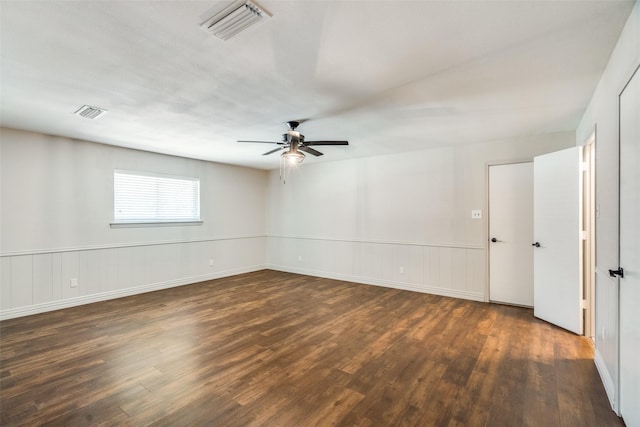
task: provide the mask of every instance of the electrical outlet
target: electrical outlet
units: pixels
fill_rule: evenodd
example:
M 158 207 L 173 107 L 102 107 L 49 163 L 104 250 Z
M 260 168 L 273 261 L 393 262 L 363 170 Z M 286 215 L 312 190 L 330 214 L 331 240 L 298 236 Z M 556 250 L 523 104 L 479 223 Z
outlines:
M 404 274 L 404 267 L 402 266 L 399 267 L 399 272 L 400 274 Z
M 214 259 L 210 258 L 212 259 L 209 259 L 209 266 L 212 267 L 214 266 Z
M 301 262 L 303 258 L 302 257 L 301 255 L 298 255 L 298 261 Z
M 471 213 L 471 218 L 474 219 L 481 219 L 482 217 L 482 211 L 480 210 L 472 210 Z
M 74 288 L 78 286 L 78 279 L 76 278 L 71 278 L 69 284 L 71 288 Z

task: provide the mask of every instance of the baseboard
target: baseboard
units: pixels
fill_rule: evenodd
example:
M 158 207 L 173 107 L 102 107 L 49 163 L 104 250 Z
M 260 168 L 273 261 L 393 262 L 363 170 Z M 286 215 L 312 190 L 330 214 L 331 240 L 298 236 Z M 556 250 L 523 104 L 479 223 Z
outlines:
M 606 365 L 597 347 L 596 346 L 594 353 L 594 361 L 604 387 L 612 409 L 617 414 L 619 415 L 616 405 L 616 401 L 615 384 L 606 367 Z
M 271 264 L 267 264 L 266 268 L 273 270 L 313 276 L 331 279 L 340 280 L 364 284 L 405 290 L 456 298 L 484 302 L 486 297 L 481 293 L 472 292 L 427 285 L 418 285 L 410 283 L 385 280 L 383 279 L 375 279 L 353 275 L 349 275 L 309 269 L 291 268 L 293 267 Z
M 179 279 L 142 285 L 134 287 L 104 292 L 61 300 L 31 305 L 29 306 L 0 310 L 0 320 L 4 320 L 36 314 L 82 305 L 103 301 L 175 287 L 182 286 L 225 277 L 262 270 L 266 268 L 265 265 L 256 265 L 254 266 L 226 270 L 208 274 L 188 277 Z

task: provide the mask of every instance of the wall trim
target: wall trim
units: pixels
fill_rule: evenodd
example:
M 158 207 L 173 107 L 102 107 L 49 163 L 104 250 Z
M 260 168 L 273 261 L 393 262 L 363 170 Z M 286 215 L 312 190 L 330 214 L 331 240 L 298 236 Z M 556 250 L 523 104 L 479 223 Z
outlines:
M 114 299 L 160 290 L 176 287 L 194 284 L 205 281 L 217 279 L 262 270 L 266 268 L 264 264 L 259 264 L 253 266 L 230 269 L 208 274 L 187 277 L 168 281 L 152 283 L 128 288 L 109 291 L 96 294 L 82 296 L 10 309 L 0 310 L 0 320 L 4 320 L 47 312 L 67 308 Z
M 446 243 L 424 242 L 398 241 L 374 240 L 355 239 L 337 238 L 325 238 L 306 236 L 297 236 L 273 235 L 267 234 L 267 238 L 289 239 L 296 240 L 308 240 L 321 241 L 342 242 L 353 243 L 376 244 L 393 245 L 412 246 L 435 247 L 462 249 L 484 250 L 485 249 L 483 245 L 469 244 L 452 244 Z
M 398 289 L 462 299 L 485 302 L 485 296 L 481 293 L 465 291 L 428 285 L 418 285 L 410 283 L 393 281 L 381 279 L 373 279 L 361 276 L 331 273 L 329 272 L 310 269 L 298 268 L 293 268 L 286 266 L 268 263 L 265 267 L 267 269 L 330 279 L 346 281 L 357 283 Z
M 90 251 L 94 250 L 111 249 L 115 249 L 131 247 L 140 247 L 161 245 L 182 244 L 217 241 L 238 240 L 263 238 L 268 237 L 265 235 L 240 235 L 236 236 L 223 236 L 193 239 L 166 240 L 162 241 L 136 242 L 116 244 L 98 245 L 91 245 L 68 247 L 27 250 L 1 252 L 0 257 L 7 257 L 27 255 L 33 255 L 72 252 Z
M 615 388 L 613 380 L 608 371 L 606 367 L 606 364 L 597 347 L 596 346 L 594 353 L 594 360 L 596 367 L 601 379 L 603 384 L 612 409 L 616 414 L 620 415 L 616 406 L 616 401 Z

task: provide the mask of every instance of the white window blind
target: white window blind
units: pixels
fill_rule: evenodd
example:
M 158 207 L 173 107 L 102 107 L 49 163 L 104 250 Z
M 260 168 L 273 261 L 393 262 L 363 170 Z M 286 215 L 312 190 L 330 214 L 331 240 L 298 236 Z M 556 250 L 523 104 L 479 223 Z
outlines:
M 163 176 L 139 172 L 121 171 L 115 170 L 114 175 L 114 223 L 121 223 L 189 222 L 200 221 L 200 202 L 199 179 L 195 178 Z

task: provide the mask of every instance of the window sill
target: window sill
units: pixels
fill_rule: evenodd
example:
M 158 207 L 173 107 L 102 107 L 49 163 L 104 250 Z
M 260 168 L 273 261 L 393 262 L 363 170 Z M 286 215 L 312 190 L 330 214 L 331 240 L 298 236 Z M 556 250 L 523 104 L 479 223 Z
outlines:
M 165 222 L 118 222 L 110 223 L 110 228 L 134 228 L 157 227 L 165 227 L 188 226 L 199 226 L 203 224 L 203 221 L 167 221 Z

